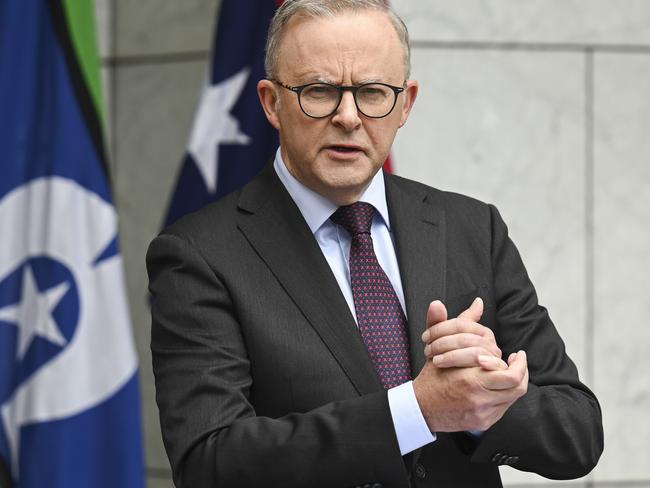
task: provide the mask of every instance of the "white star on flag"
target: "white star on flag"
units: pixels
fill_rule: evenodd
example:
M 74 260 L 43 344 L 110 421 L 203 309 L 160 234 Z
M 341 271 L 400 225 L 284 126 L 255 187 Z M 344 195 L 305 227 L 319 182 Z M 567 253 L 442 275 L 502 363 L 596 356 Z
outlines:
M 15 323 L 18 328 L 19 335 L 17 353 L 17 358 L 22 359 L 30 346 L 35 336 L 41 337 L 59 346 L 64 346 L 67 342 L 52 316 L 53 311 L 70 287 L 69 283 L 65 282 L 44 291 L 39 291 L 31 268 L 28 264 L 24 269 L 21 296 L 21 302 L 0 309 L 0 320 Z
M 241 95 L 250 74 L 250 68 L 245 68 L 239 72 L 218 84 L 204 88 L 195 118 L 188 146 L 188 151 L 193 157 L 200 171 L 209 192 L 215 193 L 217 184 L 218 154 L 218 145 L 223 144 L 233 144 L 246 145 L 251 142 L 251 138 L 242 132 L 239 127 L 239 121 L 229 113 Z

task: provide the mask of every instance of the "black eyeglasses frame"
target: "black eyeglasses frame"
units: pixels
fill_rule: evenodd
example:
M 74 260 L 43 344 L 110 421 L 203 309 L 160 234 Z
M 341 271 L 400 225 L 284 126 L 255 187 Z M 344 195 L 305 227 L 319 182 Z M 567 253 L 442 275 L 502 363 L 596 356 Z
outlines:
M 355 86 L 337 85 L 325 82 L 314 82 L 298 86 L 293 86 L 287 85 L 276 79 L 270 79 L 268 80 L 286 89 L 296 93 L 300 107 L 303 113 L 310 118 L 319 119 L 328 117 L 335 113 L 338 109 L 342 100 L 344 91 L 348 91 L 352 92 L 354 101 L 358 112 L 369 118 L 378 119 L 385 118 L 393 111 L 396 104 L 398 95 L 406 90 L 404 86 L 400 87 L 381 82 L 370 82 Z M 321 116 L 314 116 L 307 113 L 303 107 L 300 94 L 304 89 L 314 85 L 327 85 L 337 89 L 339 96 L 338 101 L 334 108 L 329 114 Z M 368 115 L 360 109 L 356 96 L 359 89 L 369 85 L 381 85 L 391 89 L 394 93 L 394 98 L 393 103 L 390 109 L 385 115 L 379 116 L 374 116 Z

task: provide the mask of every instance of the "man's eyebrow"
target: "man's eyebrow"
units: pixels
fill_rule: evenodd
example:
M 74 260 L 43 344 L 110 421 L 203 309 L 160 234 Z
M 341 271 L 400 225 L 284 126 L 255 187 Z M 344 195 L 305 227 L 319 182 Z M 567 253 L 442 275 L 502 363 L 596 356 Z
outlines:
M 306 73 L 302 74 L 298 74 L 298 78 L 304 80 L 300 84 L 317 83 L 325 83 L 335 85 L 340 85 L 341 83 L 337 80 L 325 75 L 315 75 L 312 73 Z M 375 77 L 370 78 L 364 78 L 357 81 L 352 85 L 356 86 L 369 83 L 381 83 L 385 82 L 383 78 Z
M 381 78 L 366 78 L 361 80 L 360 80 L 356 83 L 359 84 L 375 83 L 379 83 L 383 82 L 383 79 Z
M 356 86 L 364 84 L 373 83 L 380 83 L 384 82 L 382 78 L 364 78 L 353 83 L 353 86 Z M 332 84 L 337 85 L 342 84 L 337 81 L 333 81 L 331 78 L 325 77 L 318 77 L 314 79 L 314 82 L 320 82 Z
M 313 78 L 314 82 L 319 82 L 333 84 L 337 84 L 333 79 L 326 76 L 317 76 Z

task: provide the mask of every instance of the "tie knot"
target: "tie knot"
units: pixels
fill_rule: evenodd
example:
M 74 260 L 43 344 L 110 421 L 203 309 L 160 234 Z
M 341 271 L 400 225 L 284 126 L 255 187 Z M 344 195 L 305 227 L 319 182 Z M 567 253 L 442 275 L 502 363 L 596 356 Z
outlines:
M 353 236 L 363 233 L 370 233 L 373 218 L 375 209 L 371 204 L 363 202 L 357 202 L 353 204 L 341 207 L 330 217 L 333 222 L 343 227 Z

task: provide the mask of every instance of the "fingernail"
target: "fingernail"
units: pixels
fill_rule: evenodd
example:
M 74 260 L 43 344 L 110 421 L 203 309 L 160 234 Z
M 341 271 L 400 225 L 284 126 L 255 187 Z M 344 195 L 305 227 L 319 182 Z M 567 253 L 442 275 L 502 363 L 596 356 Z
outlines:
M 427 358 L 430 354 L 430 349 L 431 349 L 430 345 L 426 345 L 424 349 L 424 353 Z
M 428 342 L 430 337 L 430 333 L 429 329 L 428 329 L 424 331 L 421 337 L 422 341 L 426 343 Z
M 433 361 L 434 365 L 439 365 L 443 362 L 443 358 L 442 355 L 437 355 L 432 358 L 432 363 Z

